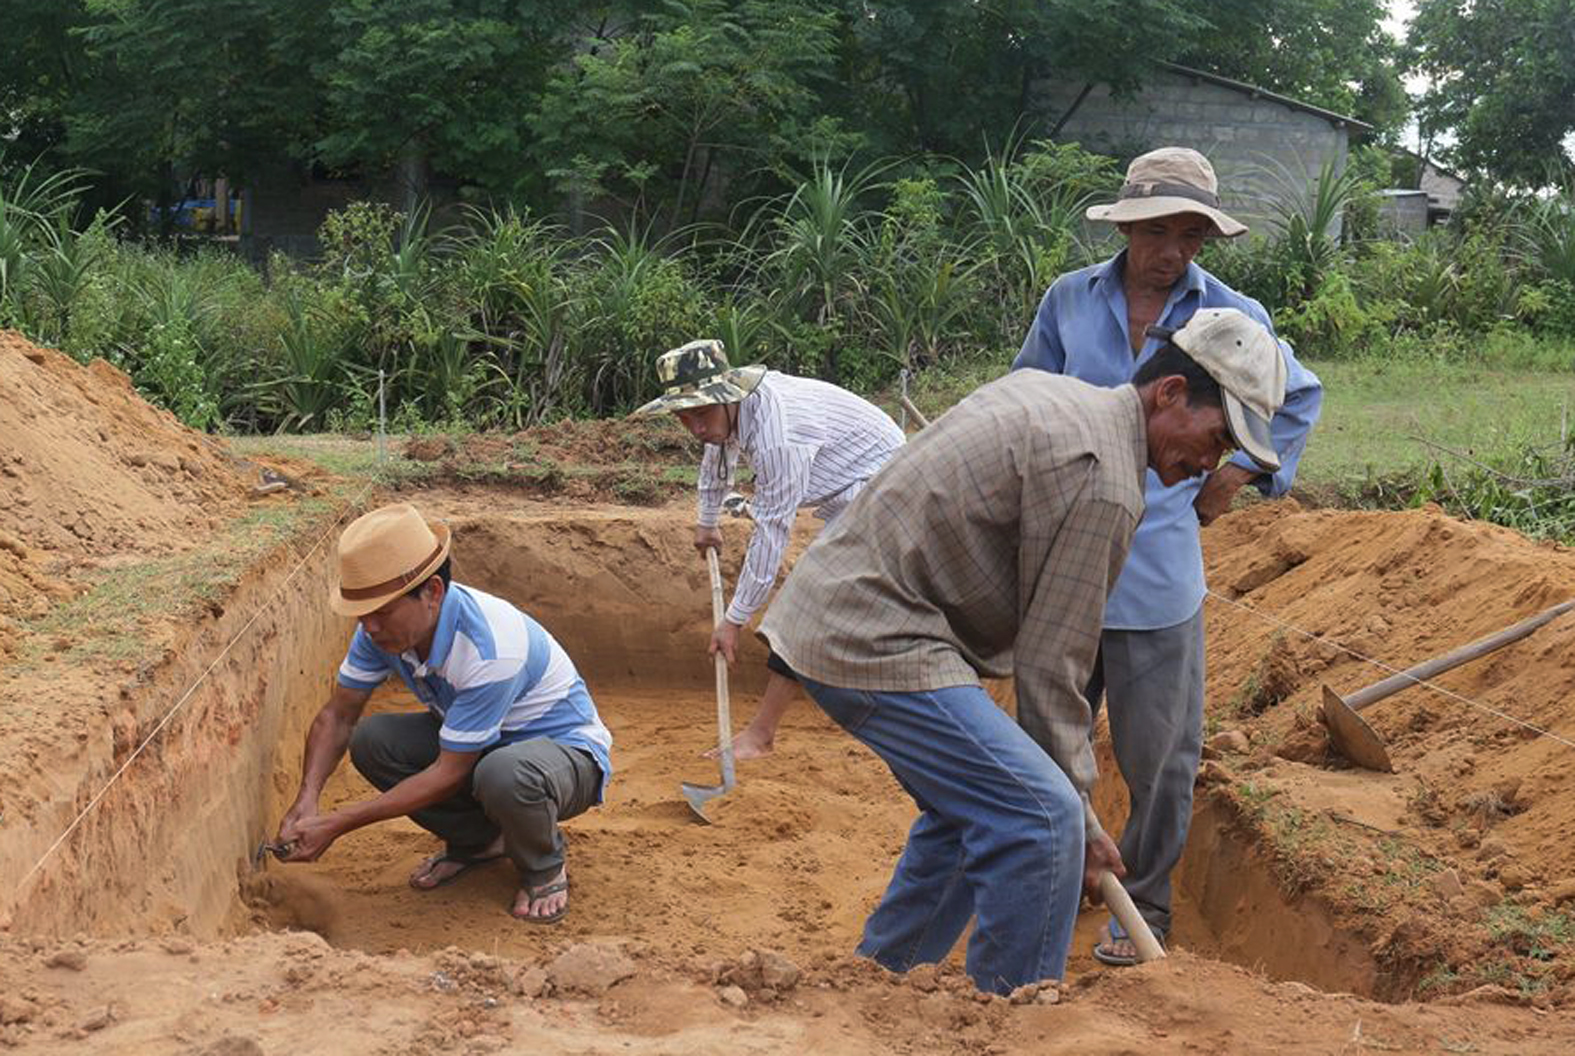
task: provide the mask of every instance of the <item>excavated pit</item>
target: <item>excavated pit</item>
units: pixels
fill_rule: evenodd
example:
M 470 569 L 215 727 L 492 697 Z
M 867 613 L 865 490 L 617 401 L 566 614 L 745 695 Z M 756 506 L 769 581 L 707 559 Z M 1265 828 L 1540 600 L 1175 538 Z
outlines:
M 521 926 L 505 914 L 515 883 L 506 862 L 480 869 L 435 892 L 414 892 L 404 879 L 435 842 L 404 819 L 353 832 L 313 866 L 251 865 L 250 855 L 295 794 L 303 732 L 327 692 L 351 627 L 326 609 L 329 551 L 324 547 L 287 583 L 287 560 L 257 571 L 141 693 L 166 703 L 190 683 L 271 594 L 283 592 L 69 842 L 15 909 L 14 930 L 39 935 L 184 933 L 212 939 L 262 927 L 308 927 L 337 945 L 379 954 L 457 947 L 526 958 L 575 939 L 613 939 L 700 961 L 767 946 L 799 959 L 849 952 L 884 885 L 914 813 L 879 761 L 802 701 L 789 716 L 773 757 L 741 765 L 739 789 L 713 804 L 714 826 L 695 825 L 677 792 L 681 780 L 715 781 L 715 764 L 699 756 L 715 739 L 712 669 L 703 651 L 711 616 L 705 569 L 690 545 L 689 511 L 590 507 L 502 512 L 508 497 L 414 497 L 454 527 L 457 578 L 515 601 L 553 630 L 582 669 L 615 739 L 616 775 L 607 804 L 568 824 L 573 911 L 556 929 Z M 1320 902 L 1286 896 L 1250 835 L 1207 799 L 1201 801 L 1179 885 L 1174 945 L 1324 989 L 1387 997 L 1365 942 L 1340 930 Z M 33 820 L 37 838 L 3 845 L 9 864 L 32 860 L 85 802 L 84 790 L 64 789 Z M 763 679 L 764 650 L 751 639 L 732 677 L 736 727 L 748 720 Z M 325 792 L 327 806 L 370 794 L 346 762 Z M 1102 914 L 1089 911 L 1080 924 L 1072 972 L 1092 970 L 1088 951 Z M 1118 782 L 1107 778 L 1100 799 L 1108 824 L 1120 815 Z M 384 687 L 373 708 L 411 706 L 404 694 Z M 736 575 L 738 533 L 725 572 Z

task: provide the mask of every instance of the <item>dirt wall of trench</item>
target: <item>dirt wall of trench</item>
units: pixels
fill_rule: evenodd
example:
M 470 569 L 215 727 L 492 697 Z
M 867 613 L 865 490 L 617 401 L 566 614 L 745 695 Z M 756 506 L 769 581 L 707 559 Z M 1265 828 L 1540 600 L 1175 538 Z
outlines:
M 34 934 L 143 934 L 182 931 L 204 938 L 229 931 L 240 922 L 236 872 L 276 819 L 282 790 L 279 752 L 296 753 L 306 724 L 323 700 L 348 637 L 349 623 L 329 612 L 324 591 L 332 550 L 322 546 L 303 562 L 296 548 L 286 546 L 245 579 L 223 605 L 171 639 L 140 683 L 79 685 L 79 692 L 100 694 L 97 717 L 75 740 L 76 750 L 35 754 L 24 771 L 7 775 L 8 796 L 25 807 L 26 826 L 9 824 L 0 840 L 0 868 L 9 876 L 24 876 L 234 638 L 235 643 L 169 721 L 16 896 L 11 923 L 14 930 Z

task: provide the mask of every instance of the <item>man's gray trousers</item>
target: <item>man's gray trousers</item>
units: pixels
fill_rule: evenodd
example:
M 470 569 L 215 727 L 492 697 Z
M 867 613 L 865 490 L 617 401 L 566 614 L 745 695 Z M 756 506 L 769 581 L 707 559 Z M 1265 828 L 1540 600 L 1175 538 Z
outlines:
M 479 855 L 502 832 L 505 852 L 515 864 L 525 885 L 538 886 L 553 879 L 564 865 L 564 841 L 557 822 L 578 815 L 596 804 L 601 780 L 600 768 L 589 753 L 541 737 L 485 749 L 471 774 L 469 788 L 441 802 L 412 813 L 412 820 L 444 841 L 450 854 Z M 380 792 L 427 768 L 438 759 L 440 721 L 429 712 L 399 713 L 364 716 L 354 728 L 349 749 L 354 766 Z
M 1129 792 L 1131 811 L 1118 844 L 1127 873 L 1123 883 L 1144 918 L 1162 938 L 1171 927 L 1172 872 L 1182 855 L 1190 826 L 1194 783 L 1201 755 L 1204 684 L 1204 621 L 1201 607 L 1190 619 L 1168 628 L 1137 631 L 1104 629 L 1087 696 L 1097 715 L 1102 693 L 1107 700 L 1111 738 L 1118 766 Z

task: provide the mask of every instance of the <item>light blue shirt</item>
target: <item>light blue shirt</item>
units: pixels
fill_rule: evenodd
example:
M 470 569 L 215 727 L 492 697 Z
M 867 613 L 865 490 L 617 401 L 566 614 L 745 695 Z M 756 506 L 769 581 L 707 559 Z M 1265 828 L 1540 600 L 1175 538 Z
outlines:
M 442 721 L 438 742 L 444 750 L 477 753 L 497 744 L 541 737 L 590 752 L 601 768 L 603 792 L 612 771 L 610 760 L 611 734 L 601 721 L 582 679 L 565 651 L 540 624 L 507 601 L 453 582 L 442 602 L 431 648 L 424 662 L 413 650 L 397 655 L 379 649 L 359 624 L 338 674 L 339 685 L 370 692 L 396 672 L 424 706 Z
M 1109 261 L 1060 276 L 1047 291 L 1013 368 L 1033 368 L 1070 375 L 1100 386 L 1113 387 L 1129 382 L 1139 366 L 1155 352 L 1162 342 L 1148 337 L 1135 357 L 1130 348 L 1127 306 L 1122 279 L 1125 255 L 1125 250 Z M 1106 604 L 1104 627 L 1117 630 L 1150 630 L 1173 626 L 1190 618 L 1200 607 L 1205 591 L 1199 524 L 1192 504 L 1203 484 L 1200 477 L 1165 488 L 1151 468 L 1147 473 L 1146 510 L 1132 541 L 1128 558 Z M 1279 341 L 1288 369 L 1285 402 L 1270 424 L 1281 470 L 1263 474 L 1245 453 L 1237 452 L 1231 461 L 1261 474 L 1255 484 L 1265 495 L 1278 496 L 1290 490 L 1299 460 L 1321 407 L 1322 385 L 1314 374 L 1298 363 L 1288 344 Z M 1170 292 L 1157 323 L 1177 329 L 1200 308 L 1229 307 L 1240 309 L 1273 332 L 1272 321 L 1260 303 L 1232 290 L 1193 262 Z

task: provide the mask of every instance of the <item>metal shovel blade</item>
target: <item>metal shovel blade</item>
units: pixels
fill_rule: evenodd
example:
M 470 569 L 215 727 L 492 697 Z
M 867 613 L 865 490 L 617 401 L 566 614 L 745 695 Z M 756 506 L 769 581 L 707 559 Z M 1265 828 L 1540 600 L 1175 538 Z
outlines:
M 1380 736 L 1336 693 L 1327 684 L 1323 688 L 1322 716 L 1335 749 L 1354 764 L 1367 769 L 1382 772 L 1394 772 L 1393 765 Z
M 709 786 L 683 782 L 681 786 L 682 794 L 699 822 L 706 824 L 712 824 L 704 811 L 705 803 L 726 793 L 728 789 L 725 785 Z

